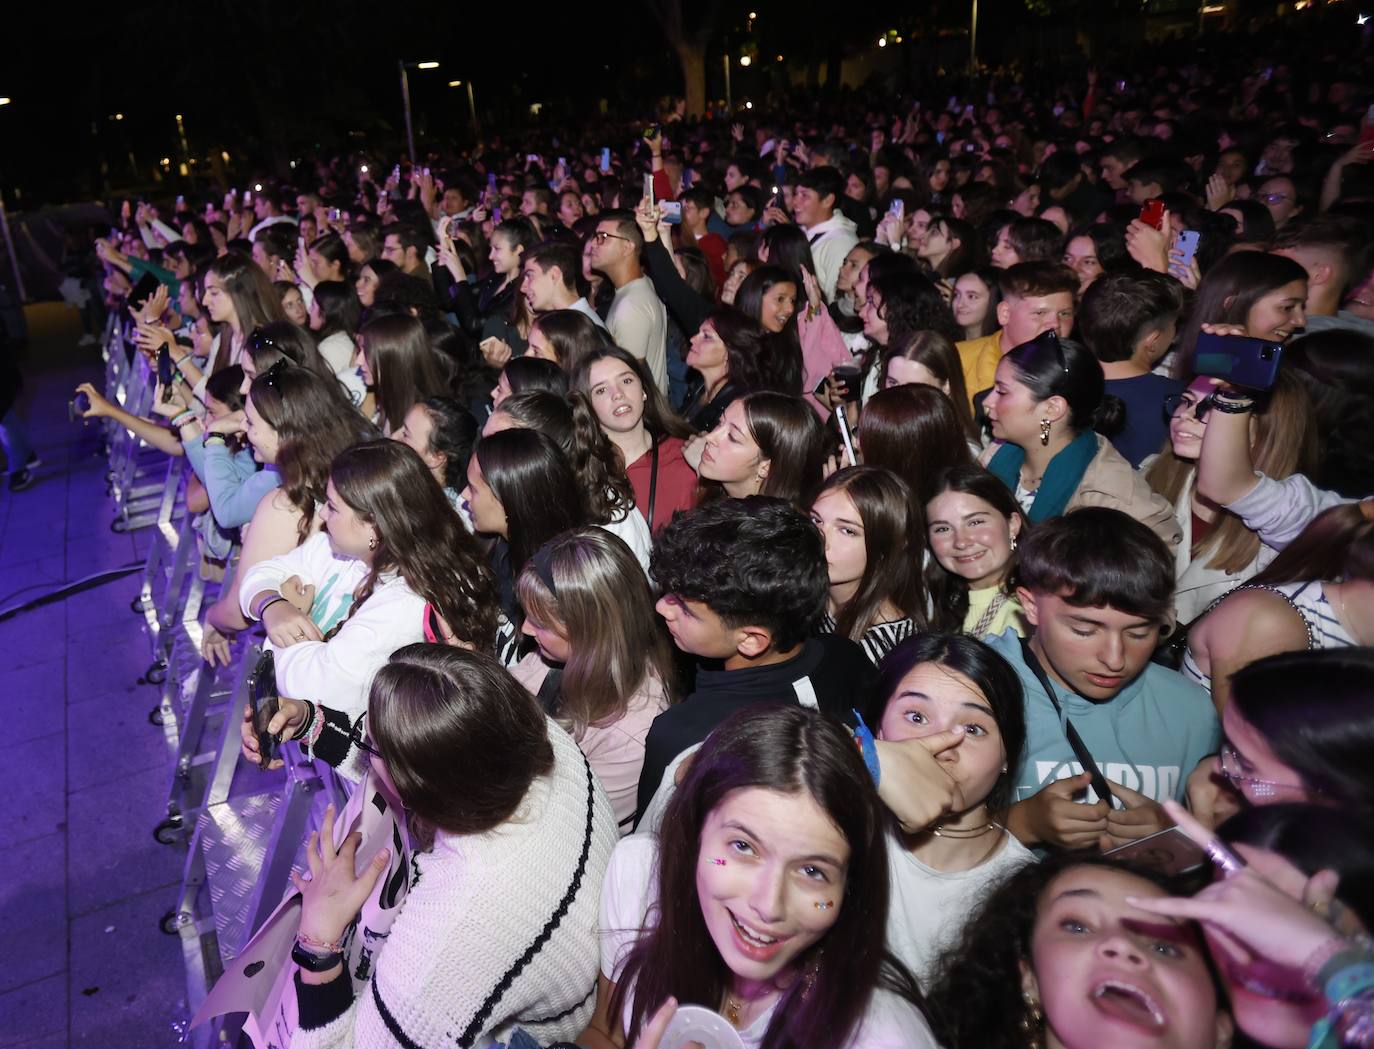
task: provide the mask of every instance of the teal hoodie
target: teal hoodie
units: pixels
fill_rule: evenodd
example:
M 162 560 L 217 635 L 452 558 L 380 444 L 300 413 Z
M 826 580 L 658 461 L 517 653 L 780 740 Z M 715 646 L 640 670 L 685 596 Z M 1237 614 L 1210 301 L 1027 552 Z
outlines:
M 1151 664 L 1109 701 L 1095 702 L 1053 684 L 1064 715 L 1070 719 L 1105 778 L 1161 802 L 1170 798 L 1183 801 L 1187 777 L 1203 758 L 1217 751 L 1220 733 L 1218 721 L 1209 694 L 1179 673 Z M 1072 752 L 1061 720 L 1032 671 L 1025 665 L 1017 635 L 1011 630 L 986 640 L 1015 668 L 1024 689 L 1027 736 L 1026 749 L 1013 779 L 1016 802 L 1031 797 L 1052 781 L 1078 775 L 1083 771 Z

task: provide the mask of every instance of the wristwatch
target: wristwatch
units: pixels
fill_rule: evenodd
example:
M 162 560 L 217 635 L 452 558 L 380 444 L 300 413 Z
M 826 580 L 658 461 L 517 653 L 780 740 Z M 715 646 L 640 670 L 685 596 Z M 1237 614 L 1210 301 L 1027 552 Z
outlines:
M 317 974 L 327 972 L 343 961 L 343 954 L 339 952 L 317 954 L 305 947 L 297 940 L 293 945 L 291 952 L 291 958 L 302 970 Z

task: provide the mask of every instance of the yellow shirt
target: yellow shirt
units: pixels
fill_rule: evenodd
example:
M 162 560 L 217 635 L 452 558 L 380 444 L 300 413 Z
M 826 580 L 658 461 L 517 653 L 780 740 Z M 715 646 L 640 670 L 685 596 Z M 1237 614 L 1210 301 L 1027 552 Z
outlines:
M 1010 626 L 1019 636 L 1025 636 L 1026 630 L 1021 606 L 1015 597 L 1008 597 L 978 638 L 1002 634 Z M 971 633 L 998 594 L 1003 592 L 1000 586 L 969 590 L 969 606 L 963 626 L 963 633 Z
M 1000 329 L 990 335 L 975 339 L 956 342 L 956 349 L 960 357 L 967 391 L 971 407 L 973 398 L 977 393 L 990 388 L 993 384 L 996 367 L 1002 356 L 1001 343 L 1002 333 Z

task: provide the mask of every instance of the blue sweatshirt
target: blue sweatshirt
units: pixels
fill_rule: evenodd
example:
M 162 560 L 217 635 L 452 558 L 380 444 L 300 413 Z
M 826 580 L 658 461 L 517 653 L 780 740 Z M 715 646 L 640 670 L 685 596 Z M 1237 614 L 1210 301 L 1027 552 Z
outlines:
M 1151 664 L 1109 701 L 1094 702 L 1053 683 L 1064 715 L 1071 721 L 1105 778 L 1161 802 L 1170 798 L 1183 801 L 1187 777 L 1203 758 L 1217 751 L 1220 727 L 1209 694 L 1179 673 Z M 1054 780 L 1082 774 L 1059 716 L 1032 671 L 1025 664 L 1017 635 L 1010 630 L 986 641 L 1014 667 L 1024 688 L 1027 746 L 1014 778 L 1015 801 L 1026 800 Z

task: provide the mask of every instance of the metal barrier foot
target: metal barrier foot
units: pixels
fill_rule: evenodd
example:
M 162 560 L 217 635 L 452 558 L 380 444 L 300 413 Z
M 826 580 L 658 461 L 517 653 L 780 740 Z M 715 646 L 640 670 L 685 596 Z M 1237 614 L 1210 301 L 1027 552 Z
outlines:
M 172 845 L 185 840 L 186 836 L 186 829 L 181 814 L 175 813 L 158 823 L 153 831 L 153 837 L 160 845 Z
M 195 921 L 193 915 L 185 911 L 174 909 L 167 912 L 159 921 L 159 929 L 165 934 L 172 936 L 179 935 L 179 930 Z
M 149 711 L 148 720 L 152 725 L 161 727 L 166 724 L 166 717 L 163 704 L 159 703 Z
M 142 595 L 136 597 L 131 601 L 130 606 L 132 612 L 137 615 L 143 614 L 146 609 L 145 603 Z
M 149 665 L 143 676 L 138 679 L 138 684 L 148 684 L 161 685 L 166 679 L 168 664 L 163 660 L 158 660 Z

